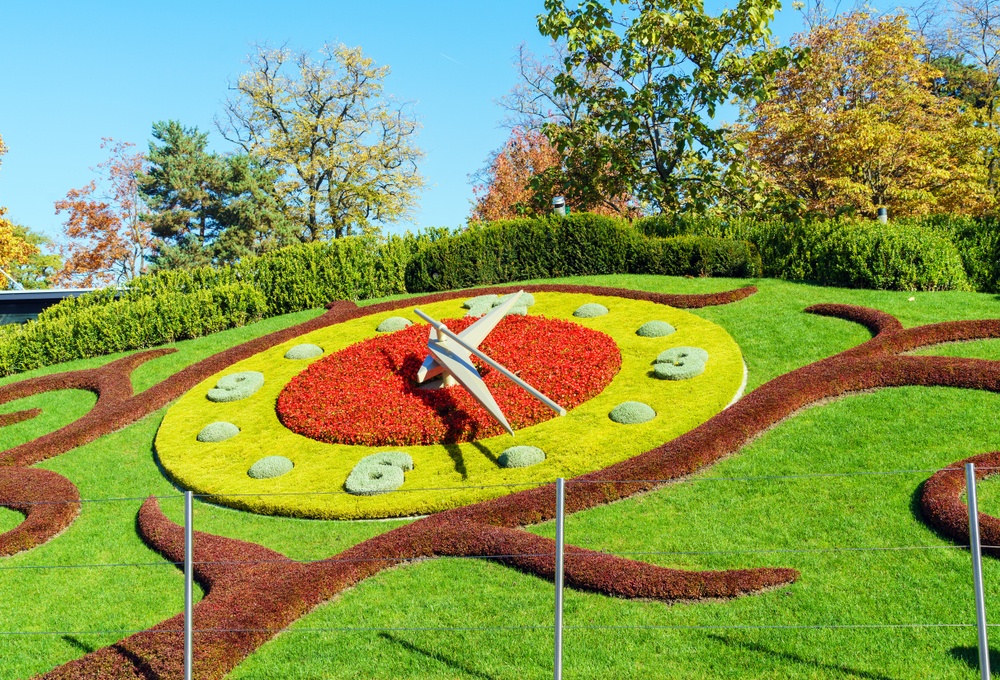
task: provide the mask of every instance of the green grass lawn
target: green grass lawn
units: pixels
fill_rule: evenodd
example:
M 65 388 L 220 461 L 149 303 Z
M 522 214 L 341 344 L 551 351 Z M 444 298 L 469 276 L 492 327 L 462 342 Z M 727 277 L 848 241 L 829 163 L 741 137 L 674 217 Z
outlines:
M 650 494 L 569 516 L 566 527 L 569 544 L 620 553 L 659 565 L 706 569 L 783 565 L 801 570 L 801 579 L 791 586 L 733 601 L 670 605 L 566 591 L 564 667 L 566 678 L 977 678 L 974 628 L 830 628 L 826 626 L 973 622 L 970 554 L 937 537 L 917 516 L 916 493 L 930 472 L 822 477 L 814 473 L 933 469 L 966 456 L 1000 448 L 996 419 L 1000 395 L 943 388 L 903 388 L 856 396 L 804 411 L 697 478 Z M 387 570 L 317 609 L 250 657 L 233 672 L 233 678 L 551 678 L 553 587 L 547 582 L 486 561 L 443 559 Z M 78 520 L 60 537 L 25 554 L 0 560 L 0 631 L 55 630 L 70 632 L 145 628 L 181 610 L 182 575 L 141 543 L 133 527 L 140 500 L 85 504 Z M 968 293 L 900 293 L 842 290 L 761 279 L 759 295 L 731 305 L 693 311 L 727 329 L 743 349 L 749 372 L 749 387 L 864 341 L 869 332 L 854 323 L 801 313 L 811 303 L 840 302 L 872 306 L 897 315 L 906 327 L 941 320 L 1000 317 L 1000 300 L 991 295 Z M 39 465 L 71 478 L 85 499 L 177 493 L 160 473 L 150 449 L 163 410 L 124 430 Z M 326 557 L 401 522 L 329 522 L 260 517 L 199 503 L 195 515 L 197 529 L 257 542 L 300 560 Z M 0 678 L 27 678 L 122 636 L 70 633 L 51 636 L 0 636 Z M 179 353 L 145 364 L 132 378 L 142 390 L 192 362 L 258 335 L 315 316 L 317 309 L 178 344 Z M 0 406 L 0 413 L 39 405 L 44 415 L 0 431 L 4 448 L 54 429 L 89 408 L 93 400 L 76 392 L 62 392 Z M 747 284 L 737 280 L 608 275 L 570 281 L 669 292 L 711 292 Z M 1000 359 L 1000 340 L 938 347 L 928 353 Z M 984 563 L 989 618 L 1000 621 L 1000 563 L 989 558 Z M 9 567 L 126 562 L 153 563 L 143 567 L 46 570 Z M 982 510 L 1000 515 L 999 478 L 982 483 Z M 1 381 L 105 363 L 104 357 L 45 369 Z M 181 520 L 180 500 L 164 500 L 167 516 Z M 927 549 L 859 551 L 841 548 L 931 546 Z M 0 510 L 0 531 L 14 526 L 16 514 Z M 530 529 L 551 536 L 551 524 Z M 791 475 L 785 479 L 731 479 Z M 355 629 L 318 633 L 318 628 Z

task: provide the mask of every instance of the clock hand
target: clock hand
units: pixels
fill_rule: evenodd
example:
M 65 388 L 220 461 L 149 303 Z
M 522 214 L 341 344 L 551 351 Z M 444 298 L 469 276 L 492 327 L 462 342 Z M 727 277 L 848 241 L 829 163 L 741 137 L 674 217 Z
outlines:
M 433 340 L 428 343 L 429 350 L 441 366 L 460 383 L 472 397 L 497 420 L 510 435 L 514 437 L 514 432 L 495 400 L 476 369 L 470 362 L 455 354 L 448 345 L 437 340 Z
M 480 350 L 468 344 L 459 336 L 442 323 L 425 314 L 420 309 L 415 309 L 414 313 L 432 325 L 437 331 L 439 338 L 443 336 L 456 343 L 471 354 L 475 356 L 496 370 L 560 415 L 566 415 L 565 409 L 531 386 L 515 374 L 491 358 Z
M 477 348 L 481 343 L 504 317 L 511 308 L 519 301 L 523 291 L 519 292 L 504 303 L 493 309 L 458 335 L 470 345 Z M 432 355 L 427 355 L 418 371 L 417 379 L 418 383 L 422 383 L 441 374 L 442 368 Z M 432 325 L 430 333 L 429 341 L 437 340 L 439 336 Z M 469 353 L 458 350 L 460 356 L 464 354 L 465 359 L 469 360 Z

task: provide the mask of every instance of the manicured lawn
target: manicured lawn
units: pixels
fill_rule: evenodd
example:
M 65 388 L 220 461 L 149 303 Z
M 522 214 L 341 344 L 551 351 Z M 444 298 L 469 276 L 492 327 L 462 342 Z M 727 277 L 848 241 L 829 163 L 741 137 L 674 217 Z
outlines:
M 937 536 L 919 518 L 914 499 L 928 471 L 972 454 L 1000 448 L 996 419 L 1000 395 L 943 388 L 902 388 L 855 396 L 802 412 L 694 480 L 567 518 L 568 544 L 620 553 L 659 565 L 707 569 L 786 565 L 801 570 L 801 579 L 789 587 L 732 601 L 676 605 L 621 600 L 571 590 L 566 592 L 564 665 L 566 678 L 976 678 L 974 628 L 829 628 L 825 626 L 972 623 L 970 555 Z M 385 571 L 322 606 L 247 659 L 231 676 L 238 678 L 551 678 L 552 584 L 485 561 L 442 559 Z M 85 504 L 81 516 L 62 536 L 28 553 L 0 560 L 0 631 L 48 630 L 75 631 L 145 628 L 181 610 L 182 575 L 139 541 L 133 524 L 140 500 Z M 1000 302 L 992 295 L 968 293 L 897 293 L 842 290 L 764 280 L 759 295 L 731 305 L 692 311 L 726 329 L 743 349 L 751 389 L 774 377 L 864 341 L 870 334 L 855 323 L 801 313 L 804 307 L 825 301 L 867 305 L 895 314 L 907 326 L 943 320 L 1000 317 Z M 162 411 L 124 430 L 41 464 L 72 479 L 85 499 L 177 493 L 159 472 L 151 448 Z M 400 522 L 332 522 L 262 517 L 198 503 L 194 520 L 200 530 L 257 542 L 299 559 L 324 558 Z M 0 636 L 1 678 L 25 678 L 122 636 L 83 634 L 46 636 Z M 143 389 L 190 363 L 247 339 L 315 315 L 314 310 L 178 344 L 183 351 L 140 367 L 133 379 Z M 612 276 L 570 281 L 669 292 L 712 292 L 746 284 L 737 280 Z M 74 393 L 42 397 L 43 416 L 0 431 L 19 440 L 54 429 L 69 403 L 85 411 L 87 405 Z M 1000 359 L 1000 341 L 941 346 L 929 353 Z M 10 566 L 150 561 L 162 566 L 70 570 L 12 570 Z M 985 560 L 988 613 L 1000 608 L 1000 562 Z M 1000 481 L 985 481 L 980 492 L 983 509 L 1000 515 Z M 900 474 L 819 477 L 817 473 L 917 470 Z M 181 520 L 180 502 L 163 500 L 168 517 Z M 914 546 L 928 549 L 860 551 L 837 548 Z M 13 525 L 8 511 L 0 514 L 0 531 Z M 814 628 L 756 628 L 752 626 L 818 626 Z M 531 529 L 552 536 L 551 524 Z M 364 629 L 313 633 L 318 628 Z M 731 478 L 791 476 L 782 480 Z M 482 630 L 429 630 L 449 626 Z M 8 404 L 0 412 L 26 407 Z M 99 365 L 102 359 L 72 365 Z

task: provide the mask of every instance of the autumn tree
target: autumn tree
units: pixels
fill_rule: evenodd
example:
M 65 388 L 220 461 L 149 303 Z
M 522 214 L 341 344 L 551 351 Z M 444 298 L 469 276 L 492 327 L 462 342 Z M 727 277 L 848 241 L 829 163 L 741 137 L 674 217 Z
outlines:
M 110 158 L 97 166 L 102 182 L 92 181 L 80 189 L 70 189 L 65 199 L 55 202 L 56 213 L 68 212 L 63 232 L 69 241 L 62 252 L 66 259 L 62 269 L 54 278 L 61 284 L 73 283 L 85 287 L 101 284 L 123 283 L 137 277 L 144 271 L 153 243 L 153 237 L 144 217 L 145 209 L 139 189 L 138 178 L 146 169 L 143 154 L 132 151 L 134 144 L 105 138 L 100 148 L 110 148 Z
M 566 51 L 559 43 L 553 43 L 547 58 L 537 58 L 522 44 L 515 59 L 519 82 L 499 102 L 506 112 L 504 126 L 510 128 L 510 136 L 503 147 L 491 153 L 484 167 L 473 175 L 475 200 L 471 216 L 473 221 L 545 214 L 551 211 L 551 197 L 562 194 L 571 210 L 610 215 L 637 216 L 640 212 L 638 202 L 628 193 L 618 165 L 610 163 L 599 149 L 608 141 L 600 135 L 591 138 L 588 144 L 580 143 L 559 151 L 548 138 L 557 136 L 556 131 L 566 128 L 579 131 L 588 111 L 586 102 L 569 95 L 558 93 L 555 78 L 562 72 Z M 576 67 L 575 78 L 589 85 L 596 85 L 611 78 L 607 70 Z
M 747 137 L 751 158 L 758 162 L 767 180 L 804 209 L 832 215 L 844 209 L 873 216 L 879 207 L 887 207 L 892 215 L 916 215 L 934 211 L 977 212 L 992 201 L 983 183 L 981 133 L 958 100 L 934 95 L 931 85 L 939 72 L 921 58 L 922 48 L 903 15 L 874 17 L 865 12 L 855 12 L 815 26 L 807 35 L 795 36 L 795 45 L 810 48 L 810 62 L 785 69 L 776 75 L 777 95 L 752 109 Z
M 20 283 L 17 273 L 16 268 L 27 263 L 41 254 L 39 248 L 25 237 L 24 230 L 13 223 L 6 217 L 7 209 L 0 205 L 0 270 L 4 270 L 4 276 Z M 4 143 L 2 136 L 0 136 L 0 165 L 2 165 L 2 158 L 8 150 Z M 6 280 L 0 286 L 6 288 Z
M 408 216 L 416 204 L 416 192 L 424 185 L 416 166 L 424 154 L 413 144 L 418 125 L 403 106 L 385 95 L 383 83 L 390 69 L 377 65 L 358 48 L 326 44 L 316 60 L 307 53 L 259 46 L 250 60 L 250 71 L 240 76 L 232 88 L 236 94 L 226 102 L 226 121 L 218 125 L 224 136 L 281 174 L 277 187 L 290 219 L 303 226 L 300 238 L 305 241 L 366 231 Z
M 712 121 L 718 107 L 731 100 L 754 101 L 768 97 L 770 76 L 793 59 L 791 50 L 771 47 L 769 24 L 780 0 L 739 0 L 734 7 L 713 15 L 706 12 L 701 0 L 588 0 L 571 9 L 565 0 L 545 0 L 546 13 L 538 17 L 540 32 L 554 40 L 564 40 L 567 48 L 563 71 L 555 77 L 556 93 L 584 103 L 585 111 L 574 127 L 552 127 L 550 137 L 557 149 L 589 148 L 588 161 L 595 167 L 611 167 L 622 177 L 626 191 L 656 210 L 703 209 L 724 194 L 742 190 L 739 174 L 724 171 L 738 152 L 732 131 Z M 612 77 L 588 84 L 578 76 L 580 70 L 609 73 Z
M 284 216 L 274 188 L 277 173 L 264 169 L 246 154 L 224 156 L 207 152 L 208 134 L 173 121 L 154 122 L 147 160 L 147 170 L 137 178 L 141 194 L 148 210 L 147 223 L 158 240 L 152 262 L 156 268 L 190 267 L 203 264 L 232 262 L 247 254 L 254 254 L 271 246 L 287 245 L 295 239 Z

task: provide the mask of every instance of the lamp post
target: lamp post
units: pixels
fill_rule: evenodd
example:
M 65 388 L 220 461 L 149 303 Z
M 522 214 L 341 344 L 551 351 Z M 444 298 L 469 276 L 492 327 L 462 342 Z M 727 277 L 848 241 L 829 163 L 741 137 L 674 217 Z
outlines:
M 566 216 L 566 209 L 565 198 L 562 196 L 554 196 L 552 199 L 552 205 L 554 214 L 561 216 Z

